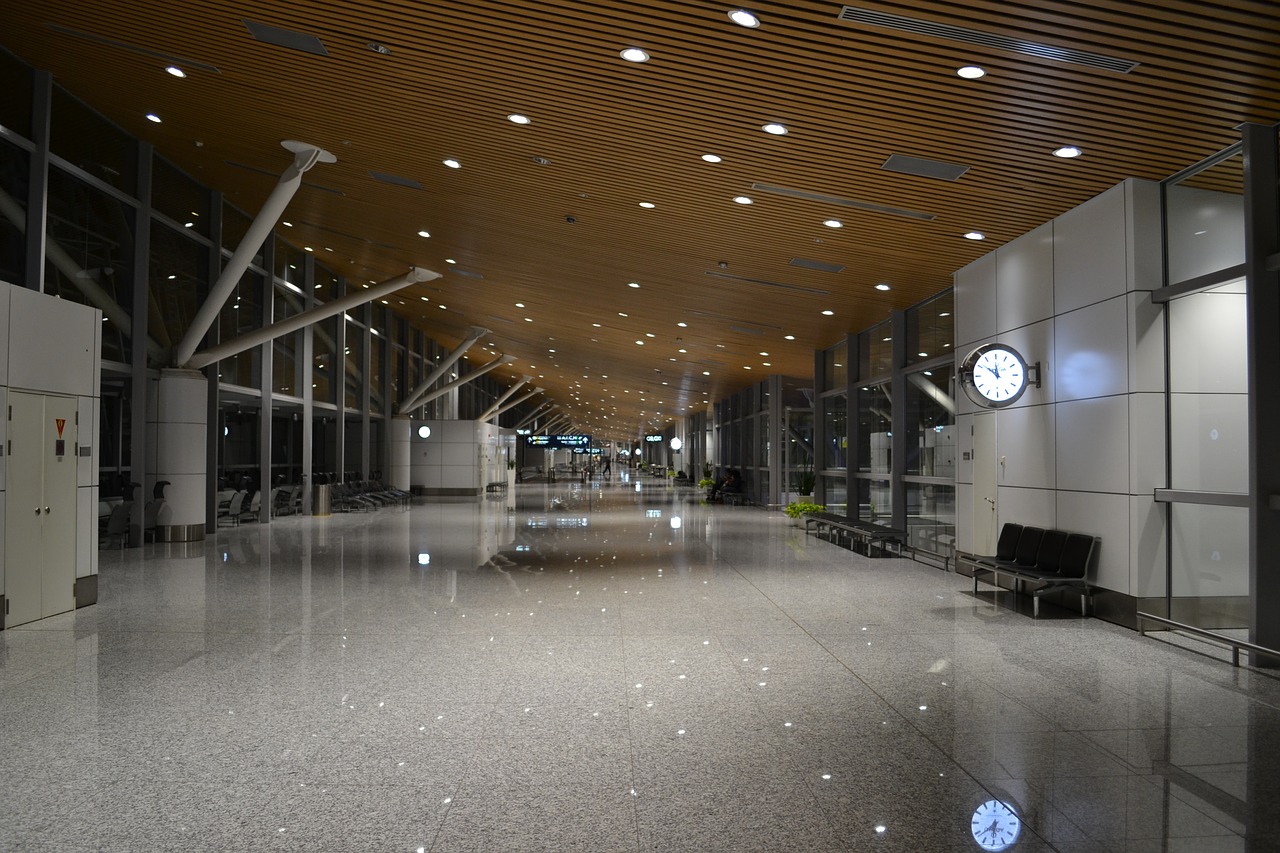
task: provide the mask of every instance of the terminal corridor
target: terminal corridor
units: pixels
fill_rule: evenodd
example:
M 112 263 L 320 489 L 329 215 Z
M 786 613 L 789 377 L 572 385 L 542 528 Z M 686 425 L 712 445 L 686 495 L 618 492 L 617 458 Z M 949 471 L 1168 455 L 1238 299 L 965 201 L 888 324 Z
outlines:
M 205 542 L 101 553 L 98 605 L 0 633 L 0 851 L 320 850 L 331 851 L 942 851 L 1005 850 L 1083 853 L 1280 850 L 1280 823 L 1274 814 L 1280 739 L 1280 680 L 1264 671 L 1232 668 L 1221 648 L 1151 637 L 1049 606 L 1035 622 L 1007 593 L 973 595 L 970 579 L 905 559 L 865 557 L 806 535 L 779 512 L 706 504 L 694 490 L 616 477 L 612 482 L 522 485 L 503 498 L 225 527 Z

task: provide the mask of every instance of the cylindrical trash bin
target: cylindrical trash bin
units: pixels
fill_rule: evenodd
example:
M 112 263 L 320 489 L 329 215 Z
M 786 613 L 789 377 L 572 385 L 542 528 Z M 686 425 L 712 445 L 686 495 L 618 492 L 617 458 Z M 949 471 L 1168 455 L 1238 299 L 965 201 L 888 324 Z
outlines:
M 312 516 L 331 516 L 332 485 L 327 484 L 318 484 L 312 487 L 313 499 Z

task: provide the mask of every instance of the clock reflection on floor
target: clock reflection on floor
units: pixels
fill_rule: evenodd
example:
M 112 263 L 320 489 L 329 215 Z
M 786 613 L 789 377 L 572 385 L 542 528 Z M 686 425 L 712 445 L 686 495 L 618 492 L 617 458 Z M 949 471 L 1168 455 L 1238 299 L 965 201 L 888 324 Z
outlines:
M 971 823 L 971 834 L 978 846 L 985 851 L 1004 851 L 1013 846 L 1018 840 L 1022 826 L 1021 820 L 1013 808 L 998 799 L 989 799 L 978 805 L 974 810 Z

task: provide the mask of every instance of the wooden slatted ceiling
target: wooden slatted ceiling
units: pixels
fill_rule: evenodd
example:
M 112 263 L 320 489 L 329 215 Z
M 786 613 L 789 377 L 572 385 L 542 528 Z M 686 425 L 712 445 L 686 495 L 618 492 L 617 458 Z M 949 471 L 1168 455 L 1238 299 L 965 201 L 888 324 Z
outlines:
M 626 438 L 675 400 L 699 407 L 774 372 L 807 377 L 813 351 L 945 288 L 954 270 L 1129 176 L 1158 180 L 1235 141 L 1237 123 L 1280 120 L 1279 16 L 1270 2 L 970 1 L 852 2 L 868 9 L 1140 62 L 1132 73 L 1122 74 L 836 19 L 842 4 L 810 1 L 753 5 L 764 26 L 750 31 L 730 24 L 727 4 L 646 0 L 624 4 L 555 0 L 520 6 L 491 2 L 314 2 L 198 0 L 177 7 L 152 0 L 71 0 L 4 5 L 0 12 L 2 43 L 197 177 L 253 214 L 288 161 L 278 140 L 298 138 L 332 149 L 340 162 L 315 168 L 289 209 L 292 239 L 353 280 L 382 280 L 413 262 L 443 271 L 445 278 L 403 291 L 387 302 L 434 337 L 456 341 L 473 323 L 490 327 L 493 348 L 518 357 L 500 376 L 534 375 L 536 384 L 603 434 L 600 406 L 618 407 L 607 423 Z M 318 36 L 331 54 L 322 58 L 255 42 L 241 23 L 246 19 Z M 927 222 L 754 191 L 756 182 L 934 214 Z M 967 165 L 971 170 L 954 183 L 882 171 L 880 165 L 894 152 Z M 217 66 L 171 80 L 154 57 L 67 34 L 49 24 Z M 844 265 L 838 275 L 790 266 L 793 256 Z M 644 47 L 654 59 L 638 67 L 616 56 L 627 46 Z M 370 170 L 420 181 L 421 191 L 375 181 Z M 953 74 L 964 63 L 984 66 L 989 77 L 965 82 Z M 1062 143 L 1086 149 L 1077 162 L 1048 156 Z M 780 139 L 759 131 L 770 120 L 793 130 Z M 1239 191 L 1224 169 L 1214 188 Z M 505 121 L 515 111 L 533 118 L 527 127 Z M 974 228 L 989 235 L 983 244 L 961 239 Z M 393 49 L 389 57 L 365 49 L 371 40 Z M 158 127 L 141 119 L 148 110 L 165 117 Z M 461 171 L 441 166 L 447 156 L 461 160 Z

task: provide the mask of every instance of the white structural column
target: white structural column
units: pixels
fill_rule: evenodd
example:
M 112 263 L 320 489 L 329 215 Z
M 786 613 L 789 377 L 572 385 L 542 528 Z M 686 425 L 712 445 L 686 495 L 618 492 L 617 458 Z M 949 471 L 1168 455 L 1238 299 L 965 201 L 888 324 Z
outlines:
M 542 389 L 535 388 L 528 393 L 502 406 L 490 417 L 496 418 L 528 400 L 540 393 L 542 393 Z
M 205 530 L 206 432 L 207 379 L 202 373 L 193 370 L 163 369 L 154 398 L 155 405 L 148 413 L 149 426 L 154 429 L 156 454 L 155 481 L 169 481 L 165 495 L 165 510 L 158 522 L 158 538 L 162 541 L 191 541 L 203 539 Z
M 536 420 L 537 417 L 547 414 L 554 409 L 556 404 L 551 400 L 546 400 L 538 406 L 517 424 L 515 429 L 519 430 L 524 428 Z
M 462 386 L 474 380 L 500 366 L 510 363 L 515 360 L 515 356 L 501 355 L 496 359 L 468 374 L 422 396 L 417 405 L 421 405 L 431 401 L 442 395 Z
M 515 383 L 475 420 L 481 421 L 481 422 L 489 420 L 497 415 L 503 404 L 517 391 L 531 380 L 532 376 L 524 375 L 519 381 Z M 537 394 L 537 388 L 532 392 Z
M 389 419 L 387 426 L 388 458 L 388 484 L 393 488 L 408 491 L 411 485 L 411 457 L 412 421 L 408 416 L 397 415 Z
M 268 237 L 301 184 L 303 174 L 318 162 L 334 163 L 337 157 L 321 148 L 292 140 L 285 140 L 280 144 L 295 155 L 293 163 L 285 170 L 222 272 L 183 338 L 174 351 L 172 361 L 175 366 L 185 367 L 238 283 L 258 249 Z
M 479 338 L 487 334 L 489 330 L 478 326 L 474 326 L 466 339 L 461 342 L 458 347 L 437 365 L 425 379 L 406 396 L 397 409 L 397 414 L 408 414 L 412 409 L 427 401 L 422 399 L 427 390 L 446 373 Z

